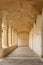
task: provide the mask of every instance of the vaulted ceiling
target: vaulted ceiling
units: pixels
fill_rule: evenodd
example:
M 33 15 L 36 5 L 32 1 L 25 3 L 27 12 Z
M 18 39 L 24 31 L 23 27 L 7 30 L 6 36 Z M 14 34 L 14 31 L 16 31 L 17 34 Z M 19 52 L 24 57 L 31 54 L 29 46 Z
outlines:
M 7 21 L 11 24 L 12 24 L 12 25 L 14 28 L 15 29 L 18 31 L 28 31 L 29 32 L 30 31 L 32 27 L 35 22 L 37 15 L 41 13 L 42 12 L 43 4 L 43 0 L 0 0 L 0 9 L 2 12 L 5 11 L 7 12 L 6 17 Z

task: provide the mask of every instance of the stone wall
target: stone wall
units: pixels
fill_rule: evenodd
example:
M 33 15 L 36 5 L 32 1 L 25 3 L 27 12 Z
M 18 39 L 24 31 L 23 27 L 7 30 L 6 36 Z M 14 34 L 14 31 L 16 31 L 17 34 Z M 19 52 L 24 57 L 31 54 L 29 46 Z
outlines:
M 18 46 L 27 46 L 28 47 L 29 46 L 28 42 L 29 38 L 28 35 L 29 37 L 29 33 L 27 32 L 22 32 L 18 33 Z
M 34 52 L 36 53 L 40 56 L 42 56 L 42 33 L 41 35 L 42 31 L 42 26 L 41 28 L 42 20 L 42 16 L 40 15 L 38 15 L 36 21 L 36 25 L 35 23 L 29 35 L 29 46 L 32 50 L 36 51 Z

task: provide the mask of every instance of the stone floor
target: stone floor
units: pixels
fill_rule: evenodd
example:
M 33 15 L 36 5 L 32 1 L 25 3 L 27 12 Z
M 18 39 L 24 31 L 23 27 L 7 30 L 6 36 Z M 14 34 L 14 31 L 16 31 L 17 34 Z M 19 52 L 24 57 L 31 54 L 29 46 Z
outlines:
M 43 63 L 39 58 L 36 53 L 31 50 L 30 48 L 26 47 L 19 47 L 10 54 L 6 57 L 0 61 L 0 65 L 43 65 Z
M 17 49 L 12 52 L 12 53 L 7 56 L 7 58 L 19 58 L 17 59 L 21 58 L 19 59 L 24 58 L 32 58 L 37 59 L 35 58 L 39 59 L 38 58 L 37 54 L 30 49 L 31 48 L 25 47 L 18 47 Z

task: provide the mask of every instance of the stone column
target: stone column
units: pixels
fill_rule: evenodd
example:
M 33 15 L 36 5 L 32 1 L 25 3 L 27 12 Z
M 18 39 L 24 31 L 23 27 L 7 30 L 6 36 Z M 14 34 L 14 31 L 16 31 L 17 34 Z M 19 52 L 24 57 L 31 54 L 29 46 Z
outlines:
M 12 45 L 14 45 L 14 28 L 12 28 Z
M 7 38 L 7 23 L 6 16 L 5 14 L 2 18 L 2 47 L 4 48 L 8 47 Z
M 0 20 L 0 48 L 2 48 L 2 22 Z
M 2 45 L 2 21 L 0 19 L 0 58 L 4 57 L 3 56 L 3 52 Z
M 11 25 L 9 25 L 8 30 L 8 45 L 11 46 L 12 46 L 12 29 Z
M 17 37 L 17 32 L 18 31 L 14 30 L 14 44 L 16 45 L 18 40 Z
M 2 30 L 2 47 L 5 48 L 6 48 L 8 44 L 7 41 L 7 27 L 3 27 Z
M 41 36 L 42 38 L 41 37 L 42 41 L 42 45 L 41 43 L 42 51 L 42 58 L 43 56 L 43 7 L 42 10 L 42 18 L 41 29 L 42 33 L 41 31 Z

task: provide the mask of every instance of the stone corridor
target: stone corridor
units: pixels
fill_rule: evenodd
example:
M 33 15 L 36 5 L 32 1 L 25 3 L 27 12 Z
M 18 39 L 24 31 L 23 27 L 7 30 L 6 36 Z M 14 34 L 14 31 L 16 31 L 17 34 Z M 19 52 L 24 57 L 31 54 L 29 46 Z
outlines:
M 43 65 L 43 0 L 0 0 L 0 65 Z
M 43 63 L 39 58 L 36 53 L 31 50 L 30 48 L 26 47 L 18 47 L 18 48 L 6 57 L 4 58 L 0 61 L 0 65 L 43 65 Z
M 36 58 L 38 59 L 37 53 L 36 55 L 35 52 L 33 52 L 30 48 L 26 47 L 18 47 L 18 48 L 14 50 L 11 54 L 9 54 L 7 58 L 12 58 L 17 59 L 15 58 L 20 59 L 18 58 L 22 59 L 27 58 L 27 59 L 31 58 L 35 59 L 33 58 L 37 59 Z

